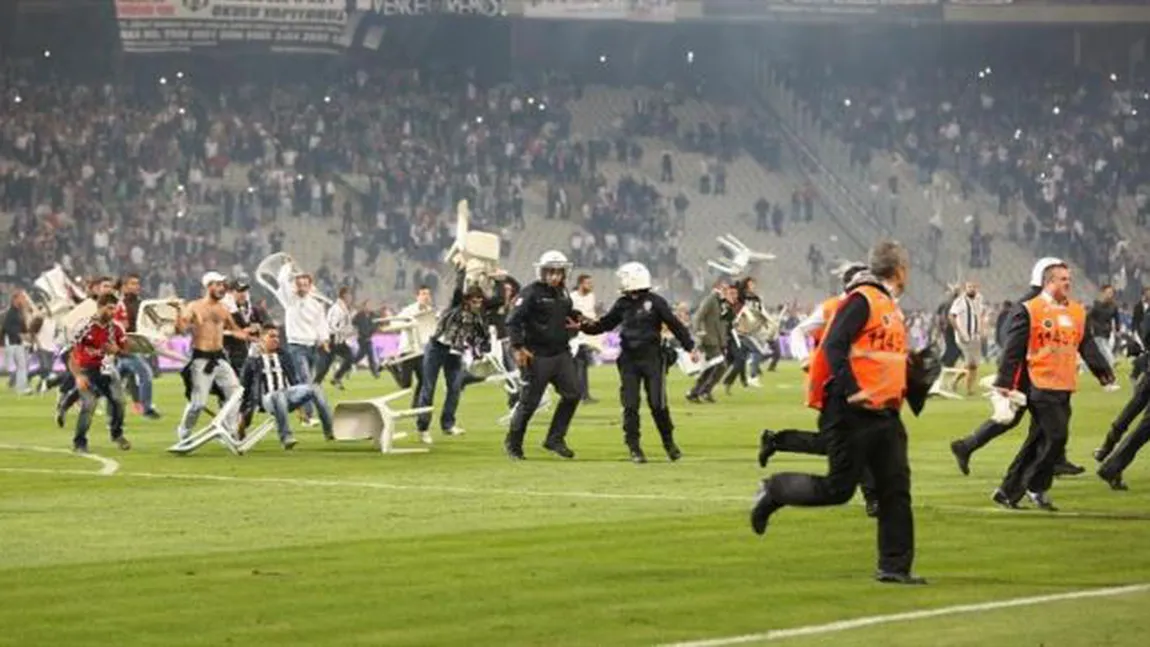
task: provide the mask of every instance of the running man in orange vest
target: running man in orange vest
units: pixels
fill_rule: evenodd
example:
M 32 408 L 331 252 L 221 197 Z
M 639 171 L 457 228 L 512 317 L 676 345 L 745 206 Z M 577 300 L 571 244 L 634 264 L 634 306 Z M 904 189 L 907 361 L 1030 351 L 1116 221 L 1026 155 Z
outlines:
M 1053 264 L 1043 271 L 1041 293 L 1015 309 L 1008 325 L 994 388 L 1004 393 L 1025 385 L 1031 419 L 1029 433 L 1010 466 L 1000 486 L 992 495 L 993 502 L 1007 508 L 1018 508 L 1024 494 L 1040 509 L 1057 511 L 1048 494 L 1053 481 L 1055 465 L 1065 453 L 1069 430 L 1071 396 L 1077 389 L 1077 369 L 1079 355 L 1103 385 L 1113 383 L 1115 378 L 1111 368 L 1092 337 L 1085 334 L 1085 308 L 1070 298 L 1071 274 L 1066 264 Z
M 782 429 L 777 431 L 765 428 L 761 433 L 758 459 L 760 466 L 765 468 L 771 457 L 777 452 L 795 453 L 827 456 L 827 437 L 816 432 L 796 429 Z M 806 319 L 799 323 L 792 334 L 804 336 L 803 342 L 808 339 L 816 349 L 826 332 L 830 321 L 842 300 L 847 295 L 853 279 L 861 272 L 867 270 L 867 264 L 854 262 L 844 266 L 840 275 L 843 286 L 843 292 L 825 299 Z M 878 503 L 869 471 L 865 469 L 860 487 L 864 496 L 867 516 L 878 517 Z
M 930 386 L 914 363 L 921 362 L 923 356 L 910 354 L 903 314 L 896 301 L 906 286 L 910 264 L 906 249 L 896 242 L 882 241 L 871 250 L 868 271 L 855 277 L 853 285 L 832 318 L 822 342 L 811 359 L 808 404 L 820 410 L 819 427 L 827 442 L 828 472 L 825 476 L 795 473 L 778 473 L 763 481 L 749 519 L 756 534 L 764 534 L 771 515 L 786 506 L 837 506 L 850 501 L 865 469 L 873 474 L 879 504 L 877 581 L 890 583 L 923 584 L 925 580 L 913 574 L 914 532 L 906 432 L 900 417 L 902 401 L 910 398 L 913 408 L 920 410 Z

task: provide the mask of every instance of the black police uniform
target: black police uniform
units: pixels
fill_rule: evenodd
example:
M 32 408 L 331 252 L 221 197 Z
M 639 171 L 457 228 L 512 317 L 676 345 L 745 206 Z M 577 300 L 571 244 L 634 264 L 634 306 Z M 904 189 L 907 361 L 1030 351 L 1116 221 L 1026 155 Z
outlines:
M 973 454 L 988 443 L 1019 425 L 1027 411 L 1026 406 L 1018 410 L 1009 422 L 1001 423 L 988 419 L 969 435 L 951 442 L 951 450 L 963 475 L 969 475 L 969 463 Z M 1076 475 L 1082 473 L 1085 469 L 1068 462 L 1064 448 L 1055 468 L 1055 475 Z M 1042 292 L 1041 288 L 1033 287 L 1016 303 L 1006 317 L 1006 325 L 1002 326 L 1002 335 L 1005 339 L 1005 333 L 1010 321 L 1017 309 L 1024 308 L 1023 304 L 1037 296 Z M 1027 376 L 1024 371 L 1018 390 L 1025 392 L 1028 388 Z
M 1135 385 L 1132 396 L 1112 424 L 1102 444 L 1094 453 L 1095 459 L 1101 463 L 1096 474 L 1109 484 L 1112 489 L 1119 490 L 1128 489 L 1122 478 L 1123 472 L 1136 457 L 1141 447 L 1150 440 L 1150 415 L 1143 415 L 1141 420 L 1133 432 L 1126 435 L 1127 428 L 1139 414 L 1143 413 L 1150 402 L 1150 373 L 1146 372 L 1146 362 L 1150 357 L 1150 353 L 1144 351 L 1135 361 L 1137 371 L 1140 375 Z M 1141 323 L 1140 333 L 1144 348 L 1150 348 L 1147 344 L 1150 340 L 1150 317 L 1144 317 Z
M 648 404 L 666 452 L 672 461 L 680 459 L 681 454 L 674 441 L 673 432 L 674 428 L 669 409 L 665 385 L 666 363 L 662 341 L 662 328 L 666 325 L 684 350 L 690 352 L 694 350 L 694 343 L 687 328 L 675 317 L 669 305 L 664 298 L 647 290 L 639 290 L 620 297 L 601 320 L 584 323 L 581 327 L 586 334 L 597 335 L 621 326 L 620 337 L 621 353 L 616 363 L 621 381 L 620 393 L 623 409 L 624 440 L 635 462 L 647 462 L 640 447 L 640 428 L 639 409 L 641 384 L 646 391 Z
M 523 459 L 522 446 L 528 424 L 533 416 L 548 385 L 553 385 L 560 396 L 560 401 L 555 409 L 543 447 L 566 458 L 574 458 L 574 453 L 566 446 L 565 437 L 579 402 L 580 394 L 577 369 L 569 347 L 573 332 L 567 329 L 567 320 L 583 318 L 574 308 L 566 287 L 554 287 L 541 280 L 527 285 L 516 300 L 506 320 L 506 325 L 512 350 L 528 350 L 534 358 L 520 371 L 524 382 L 518 403 L 511 418 L 509 431 L 505 441 L 505 448 L 509 456 L 515 459 Z

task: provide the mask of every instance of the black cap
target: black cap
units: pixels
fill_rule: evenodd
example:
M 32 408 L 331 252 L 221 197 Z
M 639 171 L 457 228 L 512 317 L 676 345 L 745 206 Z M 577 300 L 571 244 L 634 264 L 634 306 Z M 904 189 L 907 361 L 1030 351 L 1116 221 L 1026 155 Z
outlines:
M 250 285 L 243 279 L 238 278 L 233 280 L 229 286 L 229 289 L 236 292 L 242 292 L 246 291 L 250 289 Z

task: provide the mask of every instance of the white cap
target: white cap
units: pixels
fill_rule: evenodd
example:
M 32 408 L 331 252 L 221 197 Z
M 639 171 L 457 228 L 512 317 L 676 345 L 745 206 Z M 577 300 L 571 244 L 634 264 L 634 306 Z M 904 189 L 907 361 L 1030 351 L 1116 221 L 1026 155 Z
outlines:
M 211 284 L 217 282 L 227 282 L 227 276 L 215 271 L 209 271 L 203 275 L 201 281 L 202 287 L 206 288 Z
M 1064 261 L 1055 257 L 1044 257 L 1037 262 L 1034 266 L 1031 275 L 1030 283 L 1031 287 L 1043 287 L 1043 275 L 1048 268 L 1059 265 L 1065 265 Z

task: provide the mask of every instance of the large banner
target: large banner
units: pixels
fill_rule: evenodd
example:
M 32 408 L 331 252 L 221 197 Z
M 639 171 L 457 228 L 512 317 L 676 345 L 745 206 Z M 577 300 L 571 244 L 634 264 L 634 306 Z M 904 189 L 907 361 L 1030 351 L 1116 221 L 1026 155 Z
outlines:
M 253 44 L 267 45 L 276 50 L 340 50 L 346 45 L 345 32 L 347 28 L 347 0 L 116 0 L 116 10 L 123 47 L 126 52 L 178 51 L 229 44 Z
M 844 17 L 871 17 L 896 20 L 901 19 L 914 20 L 939 13 L 942 0 L 703 0 L 703 17 L 741 18 L 808 19 L 824 16 L 828 19 L 840 20 Z
M 497 16 L 504 15 L 504 0 L 358 0 L 357 8 L 367 11 L 371 11 L 384 16 L 418 16 L 443 14 L 460 15 Z
M 673 22 L 676 17 L 675 0 L 523 0 L 523 15 L 528 18 L 599 20 L 623 20 L 643 22 Z

